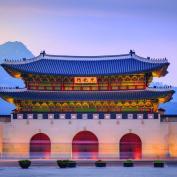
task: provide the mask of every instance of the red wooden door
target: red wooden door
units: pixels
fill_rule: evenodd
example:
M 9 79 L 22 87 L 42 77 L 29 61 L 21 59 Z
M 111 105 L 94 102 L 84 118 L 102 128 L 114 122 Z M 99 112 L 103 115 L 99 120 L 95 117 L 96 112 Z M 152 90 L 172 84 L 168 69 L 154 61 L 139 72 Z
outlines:
M 42 133 L 37 133 L 39 134 L 35 134 L 31 139 L 30 144 L 30 157 L 33 158 L 50 158 L 51 148 L 51 143 L 50 139 L 46 134 Z
M 125 135 L 121 138 L 120 143 L 120 159 L 141 159 L 142 155 L 142 144 L 141 140 L 138 135 L 131 133 L 129 133 Z
M 98 140 L 96 136 L 91 132 L 87 131 L 84 131 L 80 132 L 74 136 L 72 144 L 72 155 L 74 159 L 97 159 L 98 155 Z

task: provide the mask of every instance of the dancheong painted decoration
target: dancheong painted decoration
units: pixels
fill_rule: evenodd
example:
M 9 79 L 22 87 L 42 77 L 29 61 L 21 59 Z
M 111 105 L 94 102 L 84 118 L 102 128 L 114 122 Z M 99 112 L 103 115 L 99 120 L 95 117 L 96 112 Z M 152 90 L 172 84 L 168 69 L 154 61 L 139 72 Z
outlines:
M 14 77 L 23 79 L 27 88 L 21 89 L 0 90 L 0 94 L 2 98 L 16 105 L 16 108 L 13 114 L 30 112 L 37 113 L 39 112 L 44 113 L 55 113 L 54 115 L 57 119 L 57 113 L 65 112 L 70 113 L 78 113 L 83 112 L 94 113 L 109 112 L 113 113 L 118 112 L 157 112 L 158 104 L 170 101 L 173 91 L 168 89 L 164 90 L 155 88 L 147 88 L 151 82 L 153 77 L 159 77 L 164 76 L 167 72 L 167 68 L 169 64 L 166 59 L 160 60 L 138 57 L 133 51 L 126 55 L 100 56 L 62 56 L 48 55 L 43 52 L 38 57 L 15 62 L 7 61 L 2 65 L 7 72 Z M 89 118 L 94 117 L 89 114 Z
M 167 102 L 171 99 L 174 92 L 171 88 L 165 88 L 149 87 L 154 77 L 160 77 L 164 76 L 168 73 L 167 69 L 169 65 L 168 59 L 158 59 L 144 58 L 137 55 L 132 50 L 130 53 L 122 55 L 86 56 L 49 55 L 43 52 L 38 56 L 34 58 L 15 61 L 6 60 L 1 66 L 13 77 L 22 79 L 25 84 L 25 88 L 0 88 L 0 96 L 6 101 L 12 103 L 16 106 L 11 115 L 12 120 L 18 119 L 27 120 L 34 119 L 38 120 L 45 119 L 52 119 L 51 124 L 54 124 L 53 120 L 77 120 L 78 124 L 72 126 L 78 128 L 81 119 L 87 120 L 91 119 L 100 121 L 106 119 L 106 120 L 141 119 L 149 119 L 153 120 L 159 118 L 158 109 L 159 104 Z M 83 129 L 78 132 L 70 127 L 67 133 L 76 132 L 72 141 L 70 141 L 72 148 L 62 148 L 72 152 L 72 158 L 76 159 L 78 158 L 97 159 L 99 156 L 100 147 L 104 155 L 104 145 L 102 149 L 98 139 L 91 131 L 87 130 L 91 125 L 89 121 L 85 125 L 82 121 Z M 119 158 L 123 159 L 126 158 L 138 159 L 142 158 L 142 153 L 143 149 L 142 142 L 139 136 L 132 132 L 132 129 L 128 128 L 129 132 L 124 132 L 125 135 L 120 138 L 119 149 Z M 32 157 L 36 155 L 46 158 L 50 157 L 52 151 L 57 152 L 57 144 L 53 145 L 49 137 L 44 133 L 40 132 L 42 128 L 40 128 L 36 135 L 32 136 L 28 148 Z M 101 128 L 93 128 L 99 135 Z M 118 131 L 112 124 L 112 132 Z M 98 125 L 91 126 L 101 126 L 102 122 L 98 122 Z M 44 130 L 49 131 L 46 124 Z M 73 123 L 69 121 L 67 126 Z M 128 122 L 125 126 L 129 127 Z M 120 124 L 119 120 L 116 124 Z M 105 154 L 109 152 L 105 150 Z M 27 124 L 31 123 L 28 120 Z M 63 121 L 58 126 L 62 125 Z

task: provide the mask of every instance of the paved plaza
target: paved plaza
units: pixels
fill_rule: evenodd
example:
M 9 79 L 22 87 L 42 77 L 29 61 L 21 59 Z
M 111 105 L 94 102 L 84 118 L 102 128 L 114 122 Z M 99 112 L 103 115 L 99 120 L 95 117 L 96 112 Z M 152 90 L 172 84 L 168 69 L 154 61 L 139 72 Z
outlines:
M 131 168 L 119 167 L 108 167 L 104 168 L 88 167 L 81 167 L 66 169 L 61 169 L 57 167 L 32 167 L 28 169 L 22 169 L 18 167 L 1 167 L 0 170 L 0 176 L 3 177 L 176 177 L 177 175 L 177 167 L 173 166 L 175 167 L 156 168 L 150 167 L 135 167 Z

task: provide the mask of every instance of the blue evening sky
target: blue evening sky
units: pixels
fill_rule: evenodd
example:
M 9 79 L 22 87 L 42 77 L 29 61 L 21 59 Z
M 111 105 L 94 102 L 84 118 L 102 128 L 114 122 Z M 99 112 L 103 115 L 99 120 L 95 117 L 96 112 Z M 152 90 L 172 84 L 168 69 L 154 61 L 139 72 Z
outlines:
M 134 49 L 137 54 L 145 57 L 149 56 L 153 58 L 162 58 L 167 57 L 171 64 L 169 68 L 169 74 L 164 78 L 157 80 L 172 85 L 177 85 L 177 11 L 177 0 L 0 0 L 0 44 L 1 44 L 7 41 L 21 41 L 36 55 L 38 55 L 40 51 L 45 49 L 47 53 L 52 54 L 83 55 L 123 54 L 124 53 L 128 53 L 130 49 Z

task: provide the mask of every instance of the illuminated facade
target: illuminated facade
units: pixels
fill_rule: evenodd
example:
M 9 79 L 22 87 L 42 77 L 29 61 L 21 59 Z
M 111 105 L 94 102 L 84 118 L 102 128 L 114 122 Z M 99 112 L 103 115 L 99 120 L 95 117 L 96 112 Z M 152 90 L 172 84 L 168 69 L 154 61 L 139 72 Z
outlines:
M 7 88 L 0 90 L 0 94 L 3 99 L 11 103 L 15 104 L 16 108 L 11 115 L 11 124 L 13 124 L 13 128 L 8 125 L 2 131 L 7 133 L 7 137 L 12 137 L 11 132 L 6 132 L 14 128 L 15 134 L 15 138 L 10 138 L 9 143 L 13 145 L 13 151 L 8 143 L 4 145 L 6 154 L 8 157 L 11 151 L 17 152 L 22 148 L 25 154 L 21 153 L 22 156 L 52 158 L 57 157 L 81 159 L 88 158 L 120 158 L 124 159 L 129 158 L 135 159 L 148 158 L 157 156 L 153 147 L 159 146 L 154 144 L 147 149 L 148 140 L 143 143 L 143 137 L 147 137 L 148 132 L 151 128 L 158 133 L 153 137 L 157 140 L 159 135 L 159 143 L 163 150 L 158 150 L 159 157 L 167 155 L 167 148 L 163 139 L 164 131 L 161 136 L 160 114 L 158 112 L 158 104 L 168 102 L 173 95 L 174 91 L 168 88 L 149 88 L 149 85 L 152 81 L 153 77 L 160 77 L 166 75 L 169 63 L 166 59 L 158 60 L 139 57 L 132 50 L 130 53 L 125 55 L 95 56 L 64 56 L 48 55 L 43 51 L 38 57 L 30 59 L 24 59 L 21 61 L 6 61 L 1 65 L 10 75 L 16 78 L 20 78 L 25 82 L 26 87 L 22 89 L 18 88 L 13 89 Z M 99 135 L 106 131 L 112 137 L 106 136 Z M 19 135 L 20 131 L 24 130 L 26 126 L 24 135 Z M 18 140 L 24 142 L 19 145 Z M 57 129 L 60 133 L 57 137 Z M 141 126 L 144 126 L 144 131 Z

